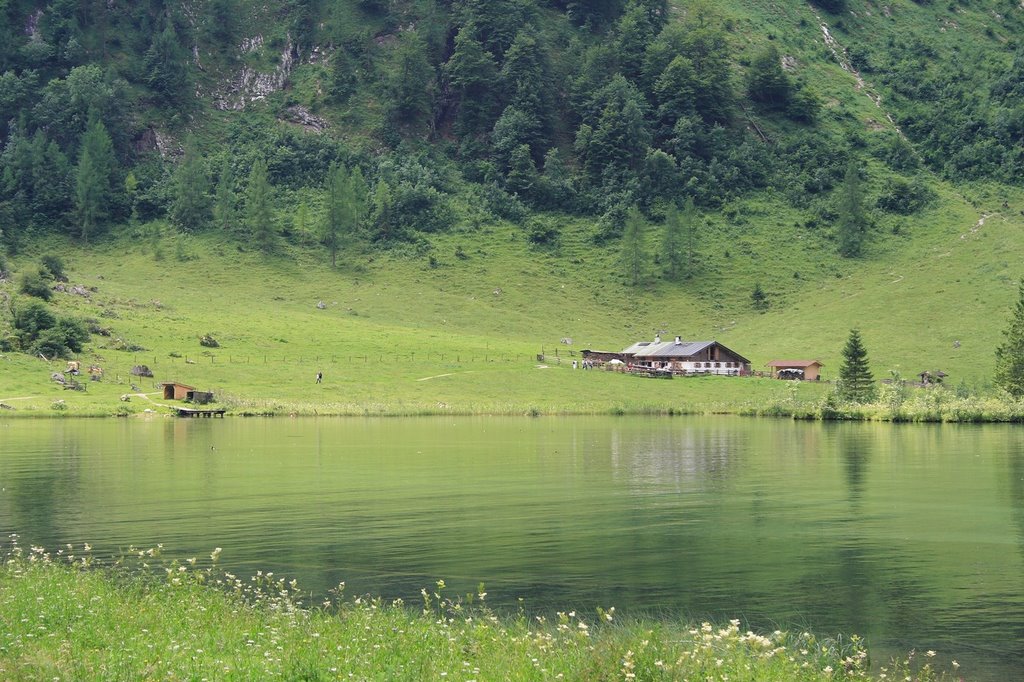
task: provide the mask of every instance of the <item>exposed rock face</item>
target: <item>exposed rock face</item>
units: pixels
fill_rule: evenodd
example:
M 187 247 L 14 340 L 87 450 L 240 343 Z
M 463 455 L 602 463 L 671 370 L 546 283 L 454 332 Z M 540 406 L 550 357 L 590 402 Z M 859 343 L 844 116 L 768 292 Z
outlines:
M 227 82 L 219 92 L 213 93 L 214 105 L 221 110 L 242 110 L 250 102 L 262 100 L 272 93 L 283 89 L 299 56 L 298 50 L 289 36 L 285 47 L 280 56 L 279 63 L 272 73 L 262 73 L 246 66 L 234 77 Z M 241 46 L 242 52 L 254 52 L 263 46 L 263 36 L 256 37 L 244 40 Z
M 134 140 L 133 145 L 136 152 L 141 153 L 156 151 L 164 158 L 174 155 L 178 152 L 170 137 L 155 128 L 150 127 L 143 130 L 141 134 Z
M 324 131 L 329 125 L 328 121 L 311 113 L 308 109 L 300 105 L 295 105 L 286 109 L 285 113 L 287 121 L 301 126 L 308 131 L 319 133 Z

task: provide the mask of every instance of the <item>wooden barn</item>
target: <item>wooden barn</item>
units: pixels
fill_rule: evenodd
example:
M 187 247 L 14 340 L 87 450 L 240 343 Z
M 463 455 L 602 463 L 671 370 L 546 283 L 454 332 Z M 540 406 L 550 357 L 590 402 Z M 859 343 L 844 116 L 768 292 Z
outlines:
M 639 371 L 666 370 L 676 374 L 715 374 L 737 376 L 750 375 L 750 361 L 746 358 L 716 341 L 683 341 L 678 335 L 673 341 L 663 342 L 657 336 L 653 342 L 645 341 L 636 343 L 621 352 L 622 359 L 630 365 L 631 369 Z
M 585 349 L 581 351 L 582 358 L 599 366 L 604 364 L 614 359 L 622 361 L 622 354 L 614 351 L 608 351 Z
M 161 385 L 163 389 L 163 400 L 186 400 L 190 391 L 196 391 L 195 387 L 176 382 L 163 382 Z
M 820 361 L 814 360 L 774 360 L 766 364 L 771 369 L 773 378 L 782 379 L 799 379 L 811 381 L 816 381 L 820 379 L 821 369 L 824 365 Z

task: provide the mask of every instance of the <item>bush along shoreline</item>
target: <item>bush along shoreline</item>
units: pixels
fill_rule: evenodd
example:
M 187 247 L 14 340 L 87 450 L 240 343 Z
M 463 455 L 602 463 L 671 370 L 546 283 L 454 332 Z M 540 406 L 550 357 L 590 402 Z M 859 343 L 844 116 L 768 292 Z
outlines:
M 807 632 L 752 633 L 735 620 L 723 625 L 618 617 L 613 606 L 587 615 L 568 610 L 551 616 L 503 615 L 489 608 L 484 587 L 461 597 L 448 594 L 443 580 L 421 591 L 420 604 L 362 596 L 349 598 L 343 583 L 315 605 L 296 583 L 263 571 L 244 579 L 219 567 L 220 548 L 206 557 L 167 561 L 161 548 L 134 549 L 111 561 L 98 561 L 87 545 L 50 552 L 40 547 L 22 548 L 14 535 L 0 569 L 0 678 L 14 681 L 44 679 L 109 680 L 162 679 L 252 680 L 257 679 L 310 680 L 680 680 L 940 680 L 959 679 L 955 660 L 951 672 L 936 669 L 933 651 L 872 667 L 864 642 L 856 636 L 821 639 Z

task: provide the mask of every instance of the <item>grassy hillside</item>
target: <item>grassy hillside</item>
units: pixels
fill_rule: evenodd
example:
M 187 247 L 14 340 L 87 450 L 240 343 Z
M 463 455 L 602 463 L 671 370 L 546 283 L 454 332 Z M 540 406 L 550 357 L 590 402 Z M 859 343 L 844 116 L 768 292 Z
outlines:
M 769 379 L 706 378 L 658 382 L 604 372 L 571 371 L 571 354 L 583 348 L 617 349 L 661 331 L 691 339 L 716 339 L 750 358 L 756 370 L 775 358 L 819 358 L 826 364 L 825 378 L 835 378 L 848 329 L 860 327 L 877 379 L 895 370 L 908 377 L 926 369 L 943 369 L 951 382 L 985 390 L 1014 296 L 1022 248 L 1021 193 L 1006 195 L 980 187 L 977 208 L 951 194 L 940 208 L 906 224 L 898 248 L 876 245 L 874 258 L 852 262 L 828 255 L 828 242 L 815 232 L 793 226 L 793 217 L 766 196 L 740 203 L 702 243 L 703 274 L 681 287 L 655 283 L 637 289 L 620 281 L 617 246 L 594 246 L 588 222 L 562 217 L 563 239 L 553 248 L 531 246 L 520 227 L 501 222 L 481 228 L 470 248 L 460 234 L 437 235 L 425 254 L 386 252 L 353 257 L 333 271 L 319 254 L 296 249 L 270 259 L 213 236 L 166 236 L 155 259 L 152 242 L 124 237 L 81 250 L 66 242 L 38 244 L 67 257 L 69 283 L 97 289 L 88 297 L 58 293 L 54 307 L 94 321 L 112 336 L 94 335 L 81 360 L 104 366 L 107 378 L 84 393 L 62 390 L 48 378 L 65 363 L 48 363 L 17 353 L 4 354 L 3 401 L 20 409 L 50 413 L 53 400 L 65 400 L 68 412 L 97 413 L 158 409 L 146 399 L 117 400 L 130 391 L 128 371 L 133 364 L 149 364 L 157 381 L 176 380 L 216 392 L 236 410 L 313 413 L 545 413 L 744 409 L 771 404 L 819 400 L 827 387 L 805 384 L 795 390 Z M 771 304 L 765 313 L 753 309 L 749 295 L 755 283 L 761 283 Z M 33 268 L 39 252 L 18 256 L 18 269 Z M 203 348 L 198 340 L 212 334 L 221 347 Z M 154 392 L 152 380 L 131 379 L 144 392 Z M 7 281 L 0 290 L 13 298 L 17 284 Z M 317 370 L 326 374 L 323 386 L 312 383 Z M 125 344 L 146 348 L 135 352 L 114 349 Z

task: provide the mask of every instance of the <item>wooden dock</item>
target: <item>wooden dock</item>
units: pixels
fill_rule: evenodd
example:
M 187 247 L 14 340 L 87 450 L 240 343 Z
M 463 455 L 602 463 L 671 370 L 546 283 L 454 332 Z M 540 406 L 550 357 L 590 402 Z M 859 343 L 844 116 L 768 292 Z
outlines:
M 199 417 L 208 418 L 219 417 L 223 418 L 226 411 L 226 409 L 197 409 L 182 407 L 174 407 L 179 417 L 187 417 L 185 418 Z

